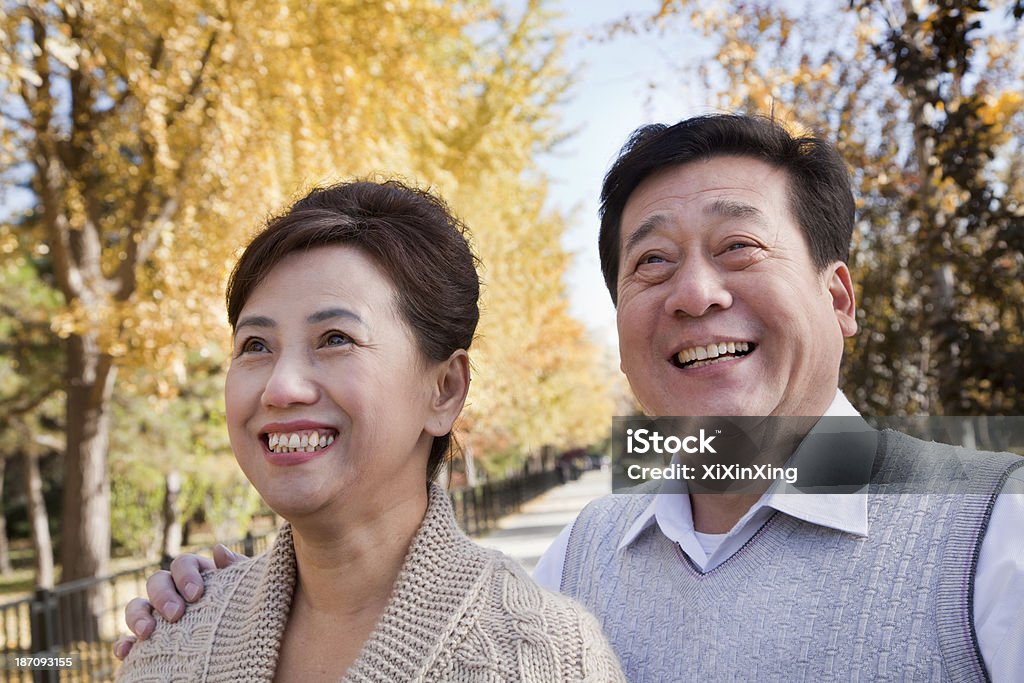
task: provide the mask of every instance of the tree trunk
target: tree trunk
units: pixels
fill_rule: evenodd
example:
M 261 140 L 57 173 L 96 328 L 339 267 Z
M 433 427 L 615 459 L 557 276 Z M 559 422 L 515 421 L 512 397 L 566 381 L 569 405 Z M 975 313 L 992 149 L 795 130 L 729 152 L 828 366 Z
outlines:
M 6 499 L 3 494 L 5 476 L 6 460 L 0 457 L 0 576 L 8 576 L 12 571 L 10 560 L 9 547 L 9 540 L 7 534 L 6 519 L 5 515 L 6 511 L 2 503 Z
M 43 484 L 39 466 L 39 457 L 27 449 L 24 454 L 24 462 L 27 508 L 31 528 L 35 562 L 35 586 L 45 588 L 53 588 L 55 580 L 53 550 L 49 527 L 49 522 L 43 494 Z
M 111 357 L 101 352 L 95 334 L 73 335 L 67 339 L 67 385 L 66 418 L 67 446 L 65 460 L 61 547 L 62 581 L 103 575 L 107 572 L 110 552 L 110 490 L 107 467 L 111 397 L 116 373 Z
M 478 480 L 475 460 L 473 456 L 473 450 L 471 446 L 467 444 L 463 449 L 463 453 L 465 468 L 466 484 L 471 487 L 476 486 Z
M 163 508 L 163 528 L 161 554 L 162 561 L 168 561 L 180 554 L 182 541 L 182 520 L 180 496 L 182 483 L 181 476 L 177 471 L 172 471 L 165 477 L 165 498 Z
M 943 415 L 961 415 L 964 411 L 960 409 L 960 397 L 963 380 L 961 371 L 960 346 L 956 336 L 956 329 L 953 325 L 954 315 L 954 296 L 956 285 L 953 267 L 948 263 L 939 263 L 933 273 L 933 284 L 931 300 L 932 308 L 931 332 L 936 352 L 936 390 Z

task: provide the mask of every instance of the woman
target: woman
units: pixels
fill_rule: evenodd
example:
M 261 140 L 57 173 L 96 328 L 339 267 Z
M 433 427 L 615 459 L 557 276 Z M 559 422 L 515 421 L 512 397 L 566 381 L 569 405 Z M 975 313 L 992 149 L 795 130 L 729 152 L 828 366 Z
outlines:
M 231 445 L 241 467 L 268 505 L 288 521 L 270 551 L 209 576 L 203 598 L 176 623 L 160 623 L 149 640 L 136 644 L 120 670 L 119 680 L 329 680 L 365 681 L 624 680 L 594 618 L 570 601 L 537 588 L 507 557 L 478 547 L 458 530 L 446 493 L 430 482 L 448 453 L 451 429 L 463 406 L 471 377 L 467 351 L 477 326 L 479 281 L 461 226 L 437 197 L 396 183 L 355 182 L 313 191 L 268 225 L 245 249 L 230 279 L 227 292 L 228 318 L 233 331 L 233 356 L 226 380 L 226 412 Z

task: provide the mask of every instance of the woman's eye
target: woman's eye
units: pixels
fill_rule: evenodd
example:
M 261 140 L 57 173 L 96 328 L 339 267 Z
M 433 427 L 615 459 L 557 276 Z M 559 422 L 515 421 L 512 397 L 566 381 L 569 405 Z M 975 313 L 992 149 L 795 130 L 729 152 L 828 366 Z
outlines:
M 752 246 L 745 243 L 731 243 L 726 249 L 726 251 L 735 251 Z
M 323 346 L 337 346 L 350 344 L 352 340 L 347 335 L 337 332 L 331 332 L 324 336 L 323 341 Z
M 266 344 L 261 340 L 257 338 L 249 338 L 243 342 L 240 348 L 240 354 L 251 353 L 263 353 L 268 351 Z

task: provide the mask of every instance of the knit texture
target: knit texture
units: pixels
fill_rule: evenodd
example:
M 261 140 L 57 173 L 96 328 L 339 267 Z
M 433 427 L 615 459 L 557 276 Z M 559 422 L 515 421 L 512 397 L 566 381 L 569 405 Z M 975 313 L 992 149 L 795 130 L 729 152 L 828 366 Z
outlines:
M 432 485 L 427 513 L 412 543 L 382 617 L 343 680 L 352 683 L 415 681 L 488 682 L 625 681 L 616 659 L 593 617 L 573 601 L 537 587 L 509 557 L 477 546 L 459 530 L 446 493 Z M 286 524 L 268 553 L 207 575 L 204 597 L 175 624 L 160 621 L 151 639 L 137 643 L 118 674 L 119 681 L 270 681 L 273 677 L 297 574 L 291 529 Z
M 868 502 L 869 534 L 862 537 L 809 523 L 777 511 L 747 544 L 717 568 L 702 574 L 677 546 L 652 524 L 621 552 L 616 549 L 626 529 L 651 502 L 651 495 L 612 495 L 589 505 L 573 526 L 564 567 L 562 590 L 597 613 L 631 683 L 652 681 L 984 681 L 987 677 L 974 634 L 972 603 L 974 574 L 980 545 L 996 495 L 1011 470 L 1024 465 L 1024 459 L 1012 454 L 979 453 L 922 441 L 894 432 L 881 432 Z

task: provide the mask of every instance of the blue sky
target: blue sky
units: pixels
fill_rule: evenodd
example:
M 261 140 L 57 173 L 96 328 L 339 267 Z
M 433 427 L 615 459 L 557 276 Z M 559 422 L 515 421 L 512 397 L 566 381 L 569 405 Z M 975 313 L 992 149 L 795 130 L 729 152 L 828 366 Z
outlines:
M 553 6 L 563 13 L 558 25 L 571 32 L 566 56 L 569 64 L 577 67 L 578 75 L 563 113 L 564 128 L 578 132 L 553 154 L 543 158 L 543 168 L 552 178 L 552 205 L 571 214 L 571 222 L 562 244 L 576 256 L 567 280 L 573 314 L 588 325 L 596 341 L 616 347 L 615 314 L 601 276 L 597 252 L 598 199 L 602 177 L 631 130 L 648 122 L 671 122 L 710 110 L 705 102 L 692 99 L 700 96 L 700 88 L 693 87 L 680 67 L 708 52 L 707 46 L 680 20 L 671 21 L 673 31 L 647 31 L 637 34 L 621 32 L 607 39 L 607 25 L 629 13 L 638 17 L 651 16 L 661 4 L 656 0 L 634 3 L 597 0 L 590 2 L 563 0 Z

